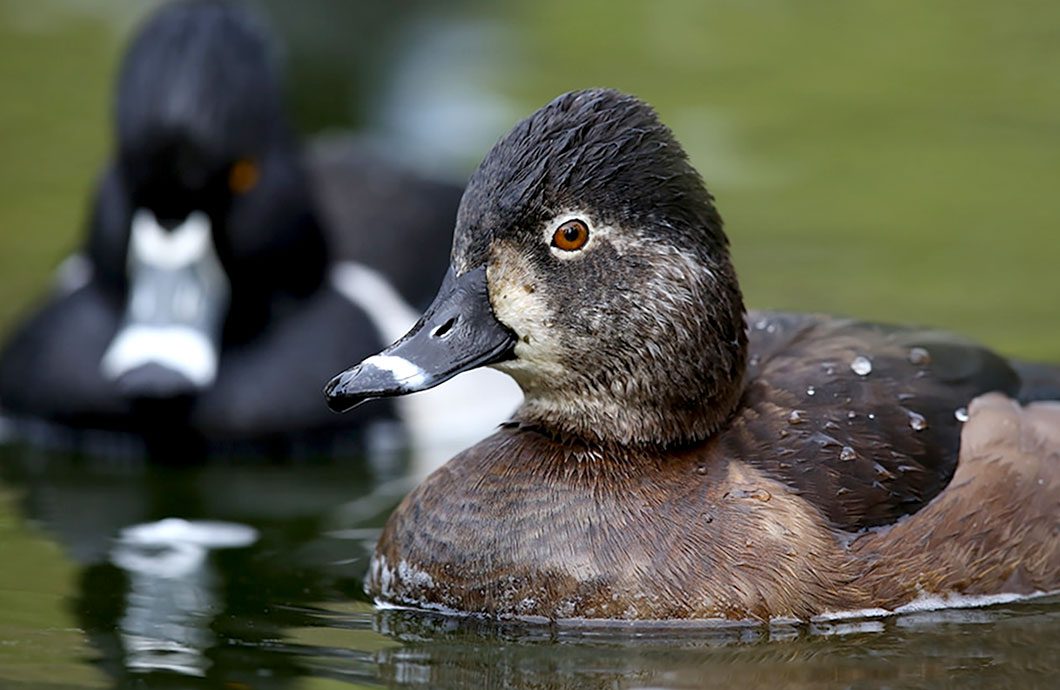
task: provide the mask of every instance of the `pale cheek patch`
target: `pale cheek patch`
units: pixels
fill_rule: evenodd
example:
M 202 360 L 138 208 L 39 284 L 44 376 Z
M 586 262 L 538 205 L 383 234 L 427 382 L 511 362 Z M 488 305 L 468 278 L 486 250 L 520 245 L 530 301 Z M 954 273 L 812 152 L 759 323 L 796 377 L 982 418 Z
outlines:
M 426 374 L 421 367 L 399 356 L 387 355 L 374 355 L 364 360 L 360 366 L 369 366 L 381 371 L 388 372 L 395 382 L 415 387 L 421 385 L 426 379 Z
M 487 270 L 488 289 L 491 306 L 496 318 L 515 332 L 520 339 L 520 345 L 532 344 L 537 340 L 543 340 L 552 322 L 551 313 L 543 297 L 537 293 L 540 282 L 526 261 L 516 249 L 503 247 L 496 247 Z
M 520 252 L 515 248 L 502 245 L 495 245 L 487 272 L 488 287 L 491 305 L 496 318 L 514 332 L 519 339 L 515 347 L 516 360 L 504 363 L 496 367 L 513 376 L 522 384 L 535 377 L 560 375 L 563 370 L 560 344 L 553 330 L 553 316 L 544 298 L 538 291 L 540 282 Z

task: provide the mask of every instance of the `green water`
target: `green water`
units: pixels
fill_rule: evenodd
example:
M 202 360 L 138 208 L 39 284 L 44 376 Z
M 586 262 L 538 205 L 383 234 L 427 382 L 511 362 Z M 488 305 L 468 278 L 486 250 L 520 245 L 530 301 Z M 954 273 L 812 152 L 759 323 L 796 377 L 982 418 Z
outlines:
M 266 4 L 290 46 L 291 105 L 305 131 L 354 123 L 419 147 L 415 132 L 392 121 L 434 83 L 465 111 L 429 110 L 427 143 L 474 122 L 464 148 L 434 156 L 451 174 L 461 176 L 514 120 L 564 90 L 601 84 L 633 91 L 653 103 L 686 146 L 719 201 L 750 306 L 844 313 L 874 319 L 936 325 L 963 332 L 1011 355 L 1060 361 L 1060 5 L 1054 2 L 761 0 L 474 3 L 403 2 L 398 9 L 314 0 Z M 402 459 L 370 469 L 362 462 L 160 470 L 123 463 L 72 463 L 67 457 L 8 449 L 0 467 L 0 686 L 345 687 L 363 685 L 566 687 L 942 687 L 1048 686 L 1060 668 L 1060 607 L 1049 602 L 918 616 L 835 629 L 650 632 L 495 628 L 372 610 L 359 591 L 367 550 L 398 494 L 384 491 L 403 471 Z M 0 332 L 40 295 L 57 263 L 76 245 L 93 177 L 107 155 L 110 84 L 126 33 L 144 3 L 0 0 L 0 298 Z M 251 547 L 212 552 L 200 570 L 199 602 L 177 629 L 193 637 L 183 673 L 137 666 L 135 633 L 138 614 L 132 572 L 114 565 L 114 540 L 123 526 L 175 516 L 252 524 L 260 537 Z

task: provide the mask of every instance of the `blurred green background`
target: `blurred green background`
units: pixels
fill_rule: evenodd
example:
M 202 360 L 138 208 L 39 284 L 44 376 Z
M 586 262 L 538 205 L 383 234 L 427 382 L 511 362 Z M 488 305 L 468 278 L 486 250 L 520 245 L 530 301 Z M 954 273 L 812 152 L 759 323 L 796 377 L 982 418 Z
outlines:
M 515 120 L 565 90 L 605 84 L 633 92 L 653 103 L 684 144 L 719 200 L 750 306 L 844 313 L 872 319 L 937 325 L 969 334 L 1009 354 L 1060 362 L 1060 4 L 1047 0 L 1000 3 L 983 0 L 735 0 L 462 2 L 272 2 L 258 3 L 286 43 L 291 109 L 305 135 L 330 127 L 355 127 L 388 142 L 396 155 L 460 179 Z M 47 287 L 52 269 L 78 243 L 93 178 L 107 156 L 112 77 L 127 35 L 154 3 L 129 0 L 0 0 L 0 327 L 1 332 Z

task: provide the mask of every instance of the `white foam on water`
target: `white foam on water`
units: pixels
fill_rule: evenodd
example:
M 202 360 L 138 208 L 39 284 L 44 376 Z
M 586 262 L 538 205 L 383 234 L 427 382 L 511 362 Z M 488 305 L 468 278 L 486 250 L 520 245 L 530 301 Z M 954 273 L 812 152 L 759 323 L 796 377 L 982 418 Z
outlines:
M 1003 593 L 988 595 L 964 595 L 956 593 L 940 594 L 924 594 L 907 604 L 898 607 L 892 610 L 880 608 L 870 608 L 866 609 L 825 613 L 811 618 L 812 622 L 822 622 L 855 619 L 867 619 L 938 610 L 979 608 L 1027 600 L 1047 596 L 1053 593 L 1040 591 L 1029 594 Z

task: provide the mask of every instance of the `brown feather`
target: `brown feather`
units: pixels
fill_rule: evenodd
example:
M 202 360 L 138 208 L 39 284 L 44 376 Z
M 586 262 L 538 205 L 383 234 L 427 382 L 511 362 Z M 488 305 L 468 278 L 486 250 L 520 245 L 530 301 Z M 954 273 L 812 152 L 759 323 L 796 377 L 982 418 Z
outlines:
M 379 543 L 368 587 L 371 594 L 394 602 L 493 615 L 651 619 L 809 617 L 822 612 L 900 606 L 925 593 L 994 594 L 1004 592 L 1026 594 L 1060 588 L 1060 405 L 1041 403 L 1022 409 L 999 394 L 977 399 L 963 433 L 964 448 L 954 481 L 926 508 L 888 528 L 854 536 L 832 528 L 817 507 L 784 483 L 726 452 L 720 439 L 664 455 L 625 450 L 607 451 L 563 444 L 527 428 L 506 428 L 452 460 L 406 498 L 392 516 Z

